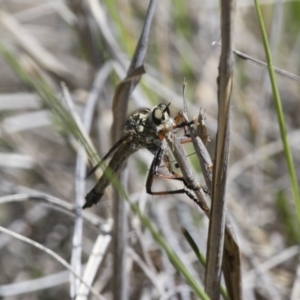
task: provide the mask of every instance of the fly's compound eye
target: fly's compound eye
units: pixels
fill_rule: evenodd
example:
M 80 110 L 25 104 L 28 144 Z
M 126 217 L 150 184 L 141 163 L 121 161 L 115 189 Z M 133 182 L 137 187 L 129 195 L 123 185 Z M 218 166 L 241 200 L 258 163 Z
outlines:
M 153 110 L 152 114 L 152 118 L 153 122 L 157 125 L 160 125 L 162 122 L 167 120 L 168 118 L 169 120 L 170 114 L 169 105 L 161 104 L 160 104 Z

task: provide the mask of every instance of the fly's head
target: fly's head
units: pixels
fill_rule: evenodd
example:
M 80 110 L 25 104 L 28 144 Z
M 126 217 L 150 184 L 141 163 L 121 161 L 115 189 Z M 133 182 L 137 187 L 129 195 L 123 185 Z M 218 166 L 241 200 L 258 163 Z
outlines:
M 163 141 L 166 134 L 174 128 L 175 122 L 170 116 L 169 104 L 160 104 L 151 109 L 142 108 L 135 111 L 129 116 L 124 126 L 124 131 L 131 134 L 135 136 L 134 141 L 142 147 L 146 148 L 153 152 L 157 151 L 158 147 L 161 147 Z M 156 149 L 154 150 L 150 150 L 152 146 Z
M 170 112 L 169 107 L 170 103 L 167 105 L 162 103 L 153 108 L 151 113 L 150 117 L 153 123 L 157 126 L 158 126 L 169 121 L 170 117 Z
M 175 124 L 175 123 L 172 117 L 171 119 L 169 107 L 170 103 L 168 105 L 164 104 L 160 104 L 153 108 L 150 116 L 153 123 L 156 127 L 156 132 L 157 134 L 159 139 L 163 141 L 165 134 L 172 130 Z

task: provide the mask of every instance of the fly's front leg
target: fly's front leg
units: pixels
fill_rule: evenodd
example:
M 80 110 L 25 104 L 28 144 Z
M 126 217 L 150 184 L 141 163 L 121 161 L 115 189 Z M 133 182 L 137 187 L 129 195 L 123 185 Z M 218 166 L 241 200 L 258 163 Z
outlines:
M 173 170 L 168 155 L 164 153 L 165 152 L 161 149 L 160 149 L 157 154 L 154 158 L 151 165 L 148 175 L 146 183 L 146 189 L 147 193 L 154 195 L 162 195 L 167 192 L 168 193 L 170 192 L 166 191 L 158 192 L 153 192 L 152 189 L 153 182 L 154 180 L 154 176 L 167 179 L 177 180 L 181 181 L 185 183 L 185 182 L 182 176 L 174 171 Z M 159 168 L 162 160 L 166 163 L 166 166 L 168 170 L 171 174 L 159 174 L 158 171 Z
M 190 126 L 196 122 L 194 120 L 190 121 L 187 121 L 182 112 L 179 112 L 174 119 L 176 126 L 175 124 L 174 129 L 179 128 L 183 128 L 184 130 L 185 135 L 187 135 L 188 130 L 189 126 Z
M 158 175 L 158 169 L 161 163 L 161 162 L 163 155 L 163 149 L 159 149 L 151 164 L 146 183 L 146 191 L 148 194 L 155 195 L 164 195 L 160 193 L 162 192 L 154 192 L 153 193 L 152 188 L 154 177 Z

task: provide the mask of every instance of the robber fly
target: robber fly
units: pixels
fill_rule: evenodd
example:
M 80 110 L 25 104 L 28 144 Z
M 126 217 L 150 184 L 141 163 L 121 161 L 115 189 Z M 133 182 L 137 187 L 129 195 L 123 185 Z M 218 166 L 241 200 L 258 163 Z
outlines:
M 162 175 L 161 177 L 179 180 L 185 182 L 181 176 L 172 170 L 170 161 L 165 152 L 167 145 L 165 139 L 165 135 L 169 132 L 177 128 L 185 128 L 193 123 L 193 121 L 189 122 L 182 120 L 177 125 L 179 119 L 175 119 L 171 118 L 169 108 L 170 102 L 168 105 L 164 104 L 160 104 L 151 109 L 147 108 L 142 108 L 135 111 L 129 116 L 124 126 L 125 135 L 116 143 L 96 166 L 92 170 L 90 174 L 94 172 L 101 164 L 107 158 L 114 153 L 112 158 L 99 181 L 95 186 L 86 196 L 86 202 L 82 208 L 86 208 L 98 203 L 103 195 L 106 188 L 112 181 L 112 175 L 115 176 L 119 173 L 127 160 L 132 154 L 141 149 L 147 149 L 155 156 L 149 172 L 146 187 L 147 193 L 155 195 L 175 194 L 184 193 L 190 197 L 193 201 L 197 202 L 197 200 L 190 192 L 185 189 L 181 189 L 172 191 L 152 192 L 151 188 L 154 175 L 158 175 L 158 169 L 162 159 L 166 164 L 170 175 Z

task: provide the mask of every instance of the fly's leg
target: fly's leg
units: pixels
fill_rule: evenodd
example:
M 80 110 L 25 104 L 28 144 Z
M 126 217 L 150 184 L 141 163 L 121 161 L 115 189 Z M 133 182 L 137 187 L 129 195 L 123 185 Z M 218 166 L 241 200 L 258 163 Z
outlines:
M 195 123 L 195 121 L 194 120 L 190 121 L 187 121 L 182 112 L 179 112 L 174 119 L 176 126 L 175 124 L 174 129 L 179 128 L 183 128 L 184 130 L 185 136 L 188 136 L 187 131 L 188 133 L 188 127 Z
M 182 181 L 187 188 L 193 190 L 198 190 L 201 188 L 201 184 L 200 183 L 197 187 L 193 187 L 188 184 L 185 180 L 182 175 L 174 171 L 174 170 L 172 167 L 172 165 L 169 156 L 166 154 L 164 154 L 163 160 L 164 160 L 166 168 L 171 175 L 156 174 L 156 176 L 160 177 L 165 178 Z
M 175 177 L 174 179 L 180 180 L 184 181 L 183 177 L 178 173 L 173 170 L 171 162 L 169 157 L 165 152 L 164 155 L 163 159 L 166 165 L 166 167 L 169 173 L 173 175 Z
M 157 171 L 160 165 L 158 166 L 155 174 L 154 175 L 158 177 L 169 179 L 182 181 L 187 188 L 192 190 L 196 190 L 200 189 L 201 185 L 200 183 L 198 187 L 196 187 L 196 188 L 189 185 L 185 180 L 182 175 L 174 171 L 174 170 L 172 167 L 171 161 L 169 157 L 166 153 L 163 153 L 163 154 L 162 158 L 165 163 L 164 167 L 165 166 L 170 174 L 170 175 L 163 174 L 159 174 L 158 171 Z M 185 144 L 191 142 L 191 138 L 187 136 L 184 136 L 180 138 L 180 144 Z M 175 165 L 177 169 L 178 167 L 177 162 Z
M 152 187 L 154 178 L 154 176 L 158 176 L 158 177 L 170 179 L 183 181 L 186 184 L 182 176 L 176 173 L 172 170 L 175 174 L 168 175 L 158 174 L 158 169 L 164 156 L 163 149 L 160 149 L 157 154 L 154 158 L 151 165 L 148 175 L 146 183 L 146 192 L 151 195 L 168 195 L 181 194 L 185 194 L 193 201 L 203 209 L 204 209 L 201 205 L 201 204 L 195 196 L 187 190 L 185 188 L 181 189 L 174 190 L 168 191 L 155 191 L 157 192 L 152 191 Z

